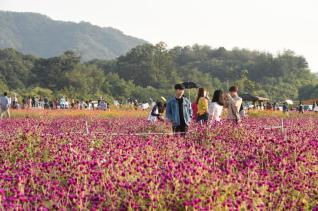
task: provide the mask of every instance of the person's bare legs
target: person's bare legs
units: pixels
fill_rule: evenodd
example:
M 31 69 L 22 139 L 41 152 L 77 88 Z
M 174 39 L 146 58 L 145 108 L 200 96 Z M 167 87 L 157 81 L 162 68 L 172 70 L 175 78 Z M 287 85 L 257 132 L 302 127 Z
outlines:
M 6 112 L 7 114 L 7 118 L 10 118 L 11 117 L 10 110 L 8 108 Z
M 0 110 L 0 119 L 3 119 L 4 117 L 9 118 L 11 117 L 9 109 L 5 110 Z
M 4 112 L 1 108 L 0 110 L 0 119 L 3 119 L 3 114 Z

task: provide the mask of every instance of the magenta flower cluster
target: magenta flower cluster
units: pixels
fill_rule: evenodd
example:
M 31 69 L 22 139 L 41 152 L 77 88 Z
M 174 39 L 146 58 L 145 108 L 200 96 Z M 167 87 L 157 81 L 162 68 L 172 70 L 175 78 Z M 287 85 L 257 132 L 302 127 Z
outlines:
M 265 130 L 266 126 L 279 124 L 281 120 L 274 118 L 251 118 L 244 121 L 241 127 L 234 128 L 227 122 L 208 129 L 198 126 L 191 127 L 195 132 L 188 134 L 185 138 L 166 135 L 132 135 L 136 133 L 144 132 L 160 127 L 165 131 L 167 127 L 149 125 L 145 120 L 128 118 L 112 119 L 88 119 L 90 135 L 85 134 L 84 118 L 63 118 L 42 120 L 21 118 L 1 121 L 0 129 L 0 210 L 67 210 L 71 209 L 110 210 L 144 209 L 173 210 L 183 210 L 188 209 L 205 210 L 220 209 L 237 210 L 241 209 L 250 210 L 312 210 L 317 209 L 318 199 L 318 118 L 292 118 L 285 120 L 286 131 L 282 134 L 279 129 Z M 118 132 L 127 134 L 115 135 L 109 135 Z

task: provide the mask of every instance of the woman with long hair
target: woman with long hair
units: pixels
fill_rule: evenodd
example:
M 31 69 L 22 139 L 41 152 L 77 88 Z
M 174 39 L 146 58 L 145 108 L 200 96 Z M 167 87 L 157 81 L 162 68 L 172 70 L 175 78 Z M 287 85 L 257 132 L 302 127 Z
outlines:
M 221 121 L 221 117 L 223 109 L 224 102 L 224 98 L 223 91 L 221 90 L 216 90 L 213 95 L 213 96 L 212 100 L 209 106 L 208 113 L 209 111 L 209 119 L 210 119 L 212 123 L 216 121 L 217 122 Z
M 196 103 L 198 108 L 197 113 L 197 122 L 199 122 L 203 123 L 208 121 L 208 105 L 209 103 L 207 97 L 206 98 L 207 93 L 205 89 L 203 88 L 199 88 L 198 93 L 197 100 L 196 98 Z

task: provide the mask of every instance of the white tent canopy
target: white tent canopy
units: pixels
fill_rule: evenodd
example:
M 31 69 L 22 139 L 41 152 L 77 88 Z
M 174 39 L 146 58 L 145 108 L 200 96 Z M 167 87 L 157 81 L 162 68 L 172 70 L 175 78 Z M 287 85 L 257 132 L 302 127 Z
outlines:
M 287 98 L 285 102 L 290 105 L 293 105 L 293 101 L 288 99 Z

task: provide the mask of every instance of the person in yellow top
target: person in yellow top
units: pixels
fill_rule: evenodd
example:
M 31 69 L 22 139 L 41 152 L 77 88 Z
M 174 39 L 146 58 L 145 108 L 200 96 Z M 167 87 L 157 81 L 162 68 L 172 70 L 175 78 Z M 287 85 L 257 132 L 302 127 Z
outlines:
M 198 93 L 198 95 L 196 101 L 198 110 L 197 113 L 197 122 L 204 123 L 206 123 L 208 120 L 208 108 L 209 100 L 207 98 L 207 93 L 205 89 L 203 88 L 199 88 Z

